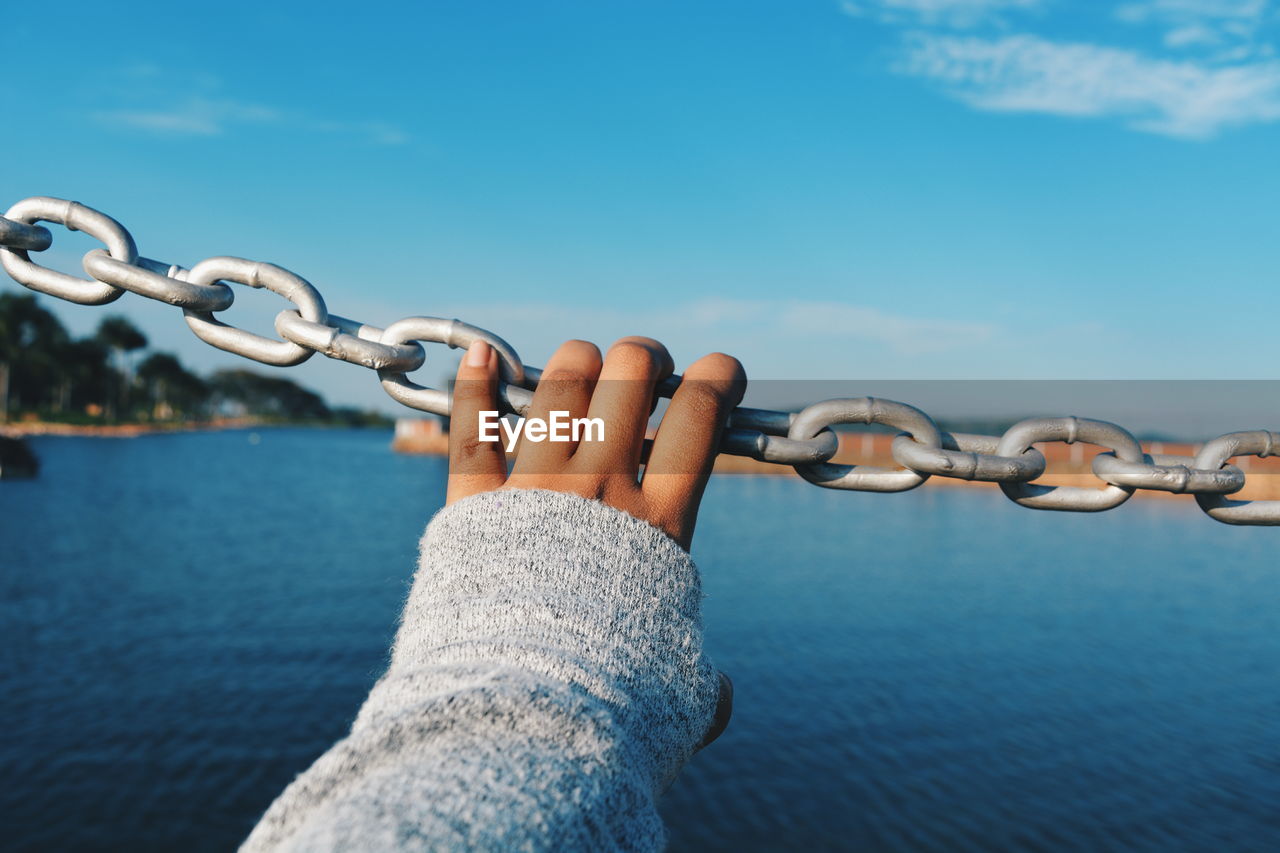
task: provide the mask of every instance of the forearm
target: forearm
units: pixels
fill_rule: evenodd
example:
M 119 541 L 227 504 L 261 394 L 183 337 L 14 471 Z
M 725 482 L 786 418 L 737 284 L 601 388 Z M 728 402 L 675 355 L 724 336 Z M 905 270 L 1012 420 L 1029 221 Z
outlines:
M 406 607 L 388 671 L 371 692 L 348 737 L 328 752 L 277 800 L 245 846 L 249 849 L 362 847 L 455 847 L 554 849 L 653 848 L 663 842 L 655 798 L 685 761 L 711 721 L 717 694 L 717 676 L 701 652 L 698 574 L 687 554 L 656 528 L 596 502 L 544 491 L 498 491 L 462 501 L 437 515 L 423 540 L 421 565 Z

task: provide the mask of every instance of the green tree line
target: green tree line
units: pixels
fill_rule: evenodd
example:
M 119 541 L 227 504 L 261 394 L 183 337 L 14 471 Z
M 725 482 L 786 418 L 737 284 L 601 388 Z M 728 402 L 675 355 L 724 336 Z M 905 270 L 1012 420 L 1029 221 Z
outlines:
M 33 294 L 0 292 L 0 422 L 23 417 L 57 421 L 90 423 L 202 421 L 221 416 L 246 417 L 270 421 L 337 423 L 352 425 L 386 425 L 387 417 L 346 407 L 330 407 L 321 396 L 287 379 L 240 369 L 221 369 L 204 377 L 186 368 L 174 354 L 149 350 L 146 336 L 122 315 L 105 315 L 93 335 L 75 339 L 52 313 L 41 306 Z

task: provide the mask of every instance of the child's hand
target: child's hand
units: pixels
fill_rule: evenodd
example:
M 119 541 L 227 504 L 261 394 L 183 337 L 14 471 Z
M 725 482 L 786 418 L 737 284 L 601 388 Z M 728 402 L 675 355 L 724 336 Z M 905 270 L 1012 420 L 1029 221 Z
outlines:
M 640 464 L 647 424 L 655 402 L 655 385 L 674 371 L 670 355 L 663 345 L 649 338 L 633 337 L 616 341 L 603 361 L 595 345 L 581 341 L 567 341 L 552 357 L 535 392 L 528 416 L 549 421 L 553 412 L 568 412 L 567 418 L 599 418 L 603 423 L 603 439 L 561 442 L 521 440 L 513 470 L 508 477 L 504 445 L 508 436 L 499 430 L 500 441 L 480 441 L 480 412 L 497 410 L 498 355 L 483 341 L 473 344 L 459 366 L 450 422 L 450 471 L 447 502 L 499 488 L 537 488 L 567 492 L 598 500 L 655 525 L 688 550 L 692 539 L 699 502 L 708 479 L 727 414 L 743 399 L 747 377 L 737 359 L 718 353 L 702 357 L 688 368 L 662 419 L 641 481 Z

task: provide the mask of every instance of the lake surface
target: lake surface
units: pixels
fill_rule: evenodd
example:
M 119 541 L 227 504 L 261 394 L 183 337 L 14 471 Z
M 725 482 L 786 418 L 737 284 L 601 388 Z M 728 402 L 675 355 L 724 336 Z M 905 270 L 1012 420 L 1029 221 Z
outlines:
M 708 491 L 693 551 L 705 575 L 707 644 L 737 687 L 734 721 L 722 739 L 694 760 L 663 802 L 675 850 L 1279 850 L 1280 835 L 1280 530 L 1228 528 L 1203 517 L 1191 501 L 1135 501 L 1107 514 L 1088 516 L 1027 511 L 986 490 L 929 488 L 892 496 L 830 492 L 790 479 L 718 478 Z M 393 455 L 382 432 L 269 430 L 107 440 L 50 438 L 32 442 L 45 467 L 36 482 L 0 482 L 0 846 L 6 849 L 224 850 L 234 848 L 283 786 L 343 733 L 384 662 L 423 526 L 444 499 L 444 460 Z

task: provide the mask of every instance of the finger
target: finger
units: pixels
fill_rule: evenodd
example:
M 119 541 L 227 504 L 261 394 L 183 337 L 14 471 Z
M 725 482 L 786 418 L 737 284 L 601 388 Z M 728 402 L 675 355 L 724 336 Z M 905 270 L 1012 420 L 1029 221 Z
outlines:
M 618 340 L 606 354 L 587 417 L 602 419 L 604 426 L 604 440 L 581 447 L 575 457 L 575 467 L 597 473 L 626 474 L 638 479 L 640 457 L 657 382 L 674 372 L 671 356 L 664 346 L 653 339 L 641 337 L 629 337 Z
M 695 751 L 703 749 L 724 733 L 732 717 L 734 688 L 731 679 L 723 672 L 719 672 L 719 691 L 716 710 L 712 722 L 700 744 L 696 747 Z
M 736 358 L 715 352 L 700 359 L 688 368 L 663 417 L 653 443 L 642 486 L 644 496 L 665 529 L 670 525 L 673 537 L 685 544 L 691 539 L 697 508 L 714 463 L 724 425 L 731 410 L 741 402 L 746 388 L 745 372 Z
M 562 345 L 552 357 L 544 369 L 526 416 L 550 421 L 552 412 L 567 412 L 570 418 L 584 417 L 588 411 L 593 390 L 602 367 L 601 351 L 593 344 L 578 340 L 571 340 Z M 576 442 L 551 441 L 531 442 L 522 440 L 513 473 L 520 474 L 544 474 L 560 472 L 576 448 Z
M 476 341 L 470 347 L 459 365 L 452 397 L 449 443 L 449 471 L 447 504 L 478 493 L 493 490 L 503 485 L 507 475 L 506 462 L 501 441 L 480 441 L 481 412 L 497 412 L 498 356 L 486 342 Z

